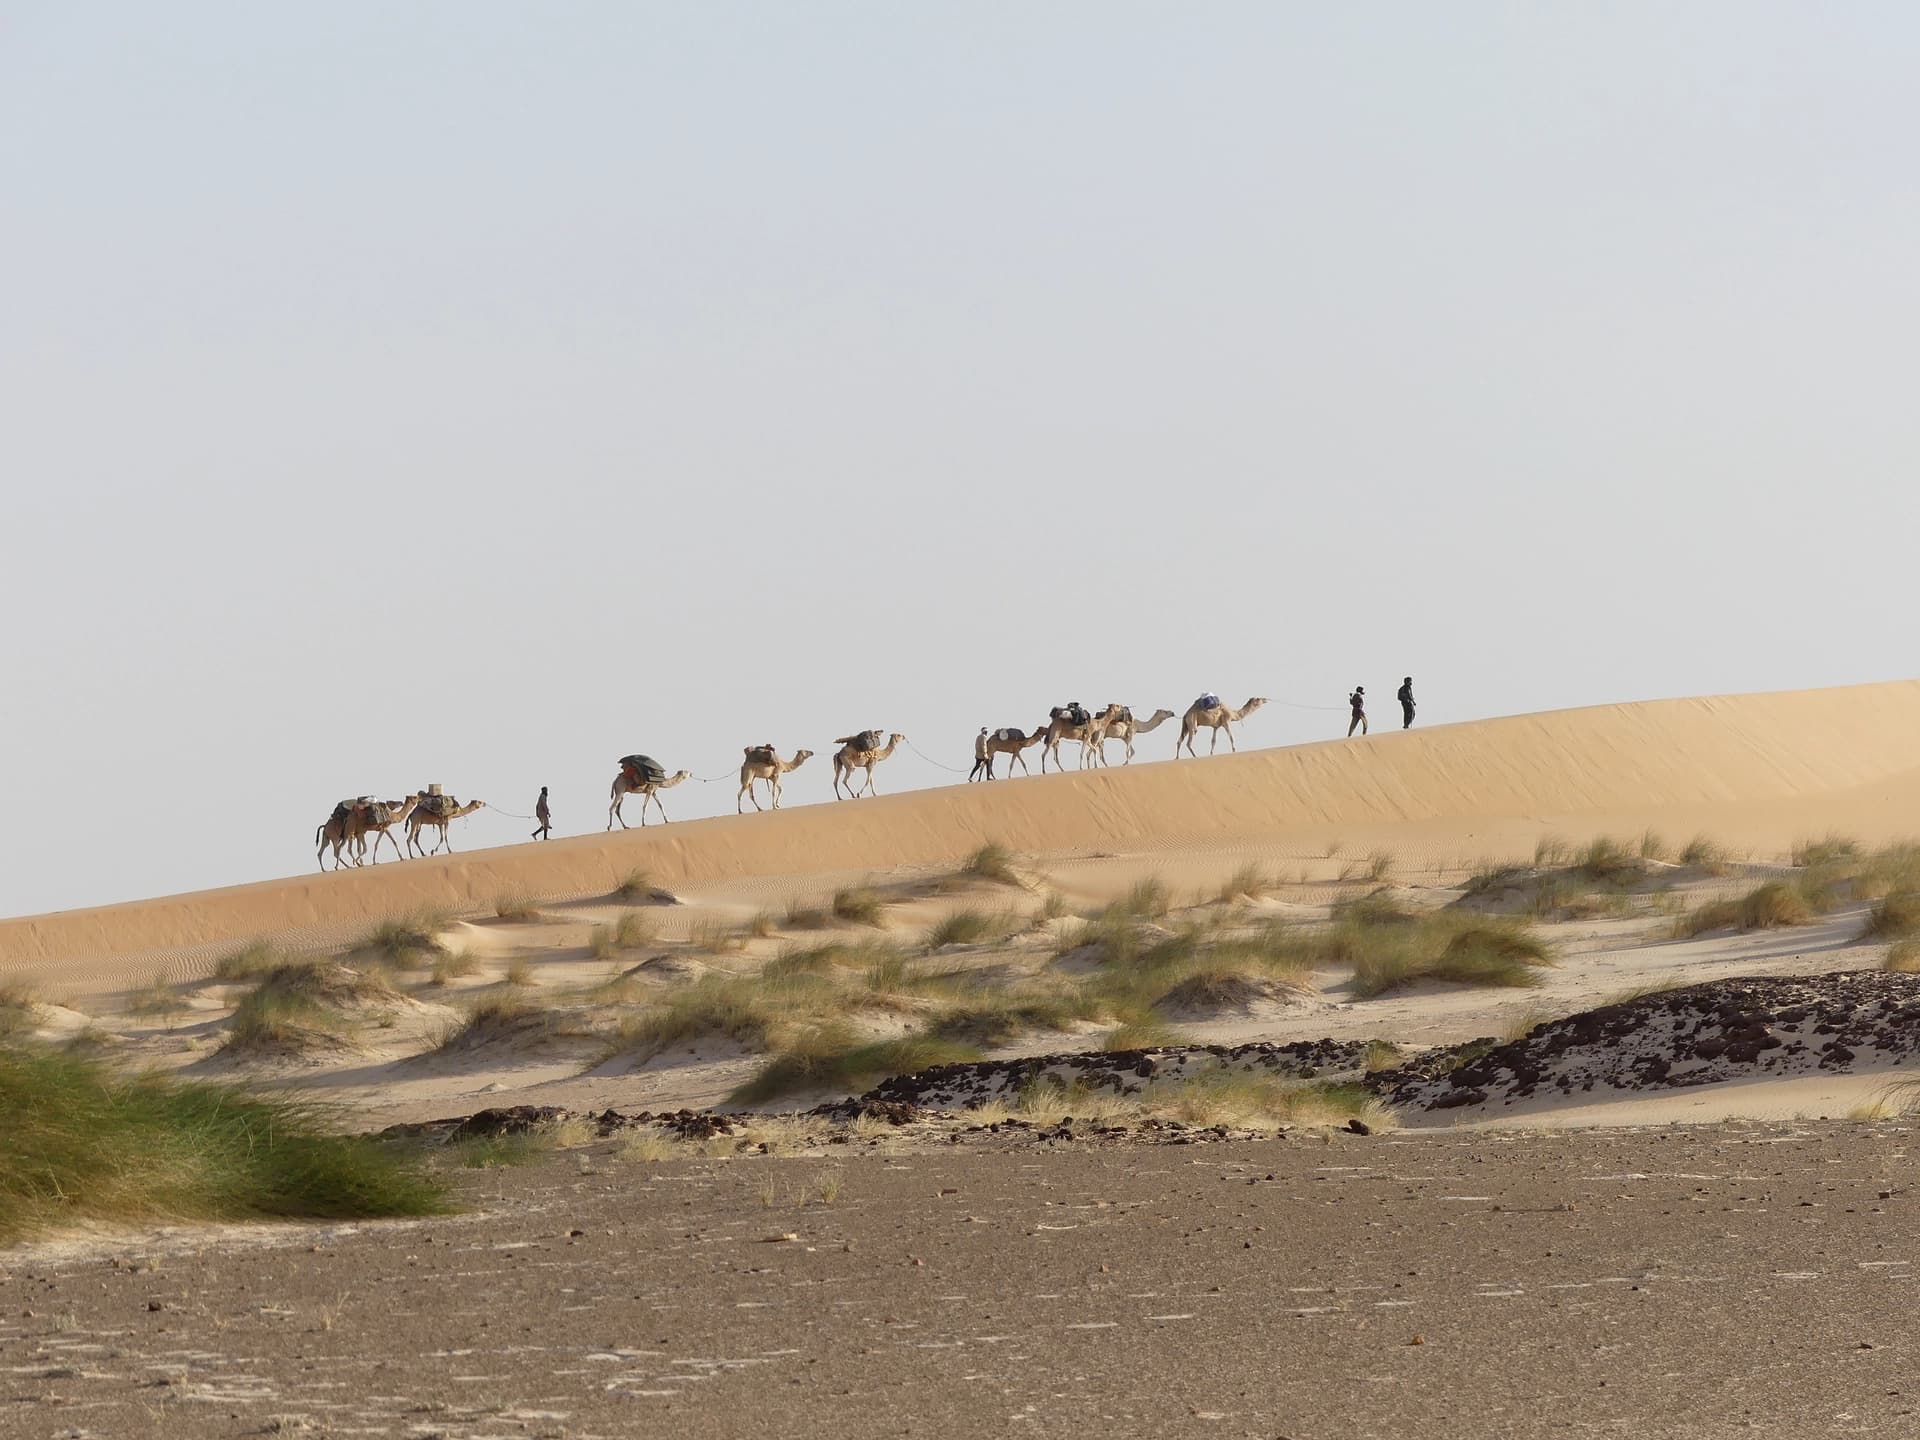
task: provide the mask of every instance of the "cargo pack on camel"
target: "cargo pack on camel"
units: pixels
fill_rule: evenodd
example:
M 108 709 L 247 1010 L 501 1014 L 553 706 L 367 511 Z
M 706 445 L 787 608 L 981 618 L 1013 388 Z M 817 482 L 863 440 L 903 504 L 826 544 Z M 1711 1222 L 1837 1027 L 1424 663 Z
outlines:
M 659 808 L 662 822 L 667 818 L 656 791 L 678 785 L 691 775 L 683 769 L 670 777 L 660 764 L 647 755 L 635 753 L 621 757 L 619 770 L 613 782 L 607 829 L 611 830 L 617 818 L 623 828 L 628 828 L 621 812 L 622 803 L 627 794 L 642 794 L 641 824 L 645 824 L 648 804 Z

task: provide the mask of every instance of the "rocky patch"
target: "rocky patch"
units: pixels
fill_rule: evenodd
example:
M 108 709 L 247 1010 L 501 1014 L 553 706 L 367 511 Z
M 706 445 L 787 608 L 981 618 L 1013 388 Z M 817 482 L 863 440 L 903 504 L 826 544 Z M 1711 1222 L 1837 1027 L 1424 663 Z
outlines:
M 1641 997 L 1543 1024 L 1511 1044 L 1480 1041 L 1428 1053 L 1412 1064 L 1368 1077 L 1368 1085 L 1393 1105 L 1431 1111 L 1476 1107 L 1493 1109 L 1534 1098 L 1658 1091 L 1751 1079 L 1784 1079 L 1823 1072 L 1842 1073 L 1892 1067 L 1920 1057 L 1920 975 L 1871 970 L 1814 976 L 1732 978 Z
M 1292 1079 L 1355 1077 L 1364 1069 L 1365 1043 L 1330 1039 L 1283 1044 L 1257 1043 L 1235 1046 L 1172 1046 L 1132 1051 L 1071 1053 L 939 1066 L 887 1080 L 860 1098 L 866 1103 L 903 1101 L 925 1109 L 958 1110 L 995 1101 L 1011 1102 L 1036 1085 L 1132 1096 L 1152 1085 L 1180 1081 L 1223 1071 L 1267 1074 Z

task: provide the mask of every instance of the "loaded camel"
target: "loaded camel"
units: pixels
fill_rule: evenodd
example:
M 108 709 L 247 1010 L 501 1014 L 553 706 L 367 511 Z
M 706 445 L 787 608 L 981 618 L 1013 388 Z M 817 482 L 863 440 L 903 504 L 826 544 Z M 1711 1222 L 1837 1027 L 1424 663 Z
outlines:
M 1211 728 L 1210 754 L 1214 753 L 1220 731 L 1225 730 L 1228 735 L 1231 750 L 1237 751 L 1230 724 L 1244 719 L 1267 702 L 1264 697 L 1251 697 L 1242 707 L 1236 708 L 1221 704 L 1203 705 L 1198 701 L 1188 708 L 1181 720 L 1181 732 L 1176 744 L 1176 759 L 1183 745 L 1189 754 L 1197 756 L 1192 740 L 1199 727 L 1205 726 Z
M 1008 775 L 1014 762 L 1018 761 L 1025 773 L 1031 774 L 1022 752 L 1026 749 L 1046 741 L 1046 729 L 1037 729 L 1030 735 L 1017 727 L 1004 727 L 986 733 L 976 744 L 977 758 L 984 760 L 987 779 L 994 779 L 993 762 L 996 755 L 1008 755 Z
M 1125 764 L 1130 764 L 1135 752 L 1133 742 L 1136 737 L 1151 732 L 1167 721 L 1175 718 L 1174 712 L 1163 708 L 1155 711 L 1151 718 L 1143 722 L 1136 720 L 1130 708 L 1111 704 L 1092 718 L 1082 752 L 1090 751 L 1097 763 L 1103 766 L 1107 764 L 1103 747 L 1108 740 L 1119 740 L 1125 744 Z
M 764 780 L 769 784 L 772 810 L 780 809 L 781 777 L 797 768 L 815 753 L 805 749 L 798 750 L 791 761 L 781 761 L 773 744 L 744 747 L 744 759 L 740 774 L 740 787 L 736 799 L 736 811 L 741 814 L 743 798 L 754 802 L 757 811 L 762 809 L 753 790 L 754 782 Z
M 1081 761 L 1083 768 L 1088 762 L 1088 739 L 1095 717 L 1073 702 L 1068 707 L 1051 707 L 1047 724 L 1038 732 L 1043 744 L 1041 759 L 1042 773 L 1046 773 L 1046 760 L 1051 756 L 1057 770 L 1065 768 L 1059 754 L 1059 746 L 1064 741 L 1072 741 L 1081 744 Z M 1077 709 L 1085 720 L 1076 720 L 1073 712 Z
M 893 732 L 884 748 L 879 747 L 879 731 L 867 730 L 845 737 L 838 737 L 835 743 L 841 747 L 832 758 L 834 777 L 833 781 L 836 798 L 856 798 L 860 793 L 875 794 L 873 771 L 875 765 L 891 756 L 898 745 L 908 738 Z M 851 778 L 855 770 L 864 770 L 864 789 L 856 789 Z M 840 789 L 844 780 L 847 786 L 847 794 L 843 796 Z
M 643 795 L 640 823 L 645 826 L 648 803 L 659 809 L 662 824 L 667 823 L 664 807 L 658 796 L 658 791 L 679 785 L 690 777 L 691 772 L 684 769 L 669 777 L 661 766 L 643 754 L 622 757 L 621 768 L 611 787 L 611 799 L 607 829 L 611 830 L 617 818 L 623 830 L 628 827 L 621 812 L 625 797 L 633 792 Z
M 486 802 L 476 800 L 461 806 L 453 796 L 428 793 L 418 797 L 418 802 L 406 818 L 407 853 L 425 855 L 436 853 L 443 847 L 451 854 L 450 822 L 483 808 Z M 420 830 L 428 826 L 436 827 L 440 833 L 433 851 L 422 850 L 419 845 Z
M 392 834 L 392 827 L 404 823 L 422 800 L 422 795 L 416 792 L 398 800 L 384 801 L 364 801 L 354 809 L 348 820 L 347 835 L 356 852 L 355 865 L 361 864 L 367 853 L 367 836 L 373 836 L 371 863 L 377 864 L 379 843 L 384 839 L 393 845 L 397 859 L 403 858 L 398 838 Z

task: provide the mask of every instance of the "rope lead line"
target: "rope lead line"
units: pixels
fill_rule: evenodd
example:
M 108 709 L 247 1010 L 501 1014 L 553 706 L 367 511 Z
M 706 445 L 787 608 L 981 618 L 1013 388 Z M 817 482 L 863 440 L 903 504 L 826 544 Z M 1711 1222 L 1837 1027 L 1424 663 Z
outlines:
M 907 740 L 908 748 L 921 759 L 953 774 L 963 774 L 970 773 L 955 767 L 946 765 L 925 754 L 911 740 Z

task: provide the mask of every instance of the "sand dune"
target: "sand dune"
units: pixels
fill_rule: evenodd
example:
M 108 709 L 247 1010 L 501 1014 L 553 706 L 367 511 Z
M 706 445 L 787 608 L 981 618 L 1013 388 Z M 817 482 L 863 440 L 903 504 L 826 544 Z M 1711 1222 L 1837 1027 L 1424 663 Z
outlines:
M 874 871 L 954 861 L 989 838 L 1037 854 L 1163 853 L 1234 845 L 1268 853 L 1317 852 L 1332 840 L 1394 847 L 1403 855 L 1460 861 L 1525 853 L 1542 833 L 1582 836 L 1654 826 L 1679 839 L 1700 830 L 1755 854 L 1781 853 L 1798 837 L 1837 827 L 1873 841 L 1904 833 L 1920 799 L 1920 680 L 1848 688 L 1624 704 L 1530 715 L 1219 757 L 940 789 L 487 850 L 337 874 L 310 875 L 145 901 L 0 922 L 0 969 L 51 974 L 70 961 L 221 945 L 263 934 L 327 935 L 423 904 L 472 911 L 510 889 L 554 900 L 603 894 L 636 867 L 670 888 L 713 886 L 744 879 Z

